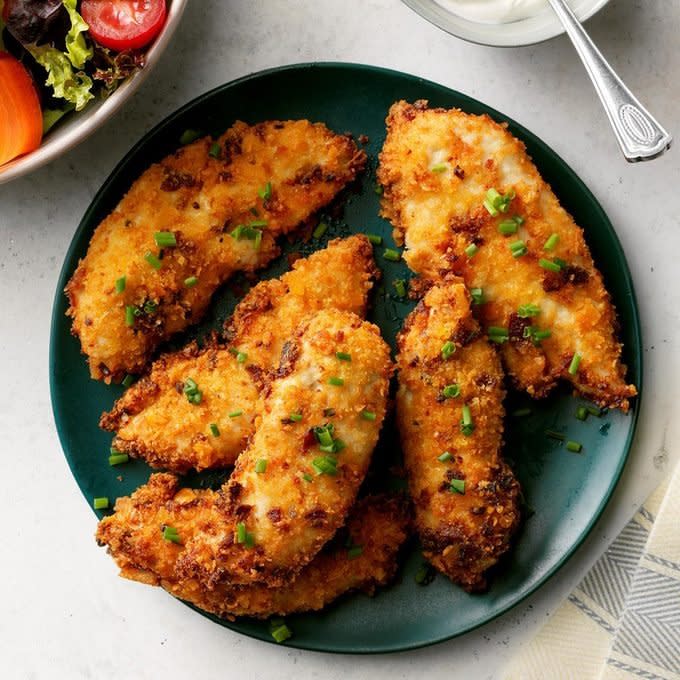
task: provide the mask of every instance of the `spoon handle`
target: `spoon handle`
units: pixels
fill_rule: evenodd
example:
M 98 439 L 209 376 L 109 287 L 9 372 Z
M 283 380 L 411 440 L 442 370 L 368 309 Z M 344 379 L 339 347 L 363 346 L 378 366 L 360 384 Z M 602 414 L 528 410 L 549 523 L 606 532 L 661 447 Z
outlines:
M 560 20 L 588 72 L 611 123 L 624 156 L 630 162 L 655 159 L 671 147 L 672 137 L 645 108 L 626 86 L 608 63 L 564 0 L 548 0 Z

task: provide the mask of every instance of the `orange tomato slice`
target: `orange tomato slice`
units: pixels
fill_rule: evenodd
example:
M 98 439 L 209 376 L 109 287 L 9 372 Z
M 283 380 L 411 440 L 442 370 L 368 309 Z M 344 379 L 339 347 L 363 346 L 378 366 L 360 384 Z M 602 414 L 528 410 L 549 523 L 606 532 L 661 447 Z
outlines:
M 30 75 L 20 62 L 6 52 L 0 52 L 0 165 L 16 157 L 34 150 L 39 147 L 42 136 L 42 114 L 39 98 Z

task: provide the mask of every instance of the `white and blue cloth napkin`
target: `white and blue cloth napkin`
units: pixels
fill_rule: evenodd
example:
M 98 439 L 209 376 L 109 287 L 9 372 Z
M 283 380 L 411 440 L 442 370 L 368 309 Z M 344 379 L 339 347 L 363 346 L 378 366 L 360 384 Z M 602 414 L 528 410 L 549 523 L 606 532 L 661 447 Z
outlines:
M 680 465 L 674 475 L 655 491 L 604 554 L 534 639 L 522 648 L 503 675 L 504 680 L 680 680 Z

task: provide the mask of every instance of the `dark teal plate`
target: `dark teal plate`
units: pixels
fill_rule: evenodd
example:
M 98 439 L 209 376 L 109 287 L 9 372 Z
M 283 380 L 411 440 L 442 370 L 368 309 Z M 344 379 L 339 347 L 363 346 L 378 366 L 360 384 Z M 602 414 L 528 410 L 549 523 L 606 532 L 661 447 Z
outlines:
M 317 64 L 283 67 L 251 76 L 215 89 L 180 109 L 149 133 L 124 158 L 98 192 L 80 224 L 68 252 L 59 281 L 52 321 L 50 357 L 51 393 L 56 424 L 67 461 L 88 503 L 97 495 L 112 498 L 129 493 L 147 480 L 150 468 L 139 462 L 110 469 L 107 458 L 111 437 L 97 428 L 98 418 L 122 392 L 122 388 L 92 382 L 65 314 L 67 303 L 62 292 L 97 225 L 117 203 L 130 184 L 146 167 L 175 149 L 182 131 L 194 127 L 217 135 L 239 118 L 251 123 L 268 119 L 306 118 L 324 122 L 334 131 L 369 135 L 370 166 L 359 187 L 346 193 L 344 215 L 327 219 L 332 225 L 322 240 L 288 247 L 306 252 L 323 245 L 329 237 L 361 230 L 379 233 L 391 244 L 391 226 L 378 217 L 378 197 L 375 191 L 375 165 L 384 137 L 384 118 L 393 100 L 428 98 L 433 106 L 455 107 L 510 123 L 511 131 L 523 140 L 546 180 L 586 232 L 587 240 L 619 312 L 630 380 L 641 388 L 642 364 L 640 330 L 632 280 L 616 234 L 599 204 L 579 178 L 549 147 L 523 127 L 474 99 L 425 80 L 396 72 L 350 64 Z M 397 583 L 371 599 L 361 594 L 345 597 L 321 613 L 289 617 L 294 636 L 286 645 L 324 651 L 362 653 L 405 650 L 442 641 L 482 625 L 521 601 L 553 575 L 586 537 L 612 493 L 627 458 L 637 419 L 639 399 L 628 416 L 613 412 L 581 422 L 573 417 L 578 402 L 565 390 L 533 406 L 533 415 L 522 420 L 508 419 L 506 453 L 516 470 L 533 513 L 525 522 L 514 549 L 496 572 L 488 593 L 469 596 L 439 575 L 427 588 L 414 583 L 414 575 L 422 562 L 416 545 L 407 549 Z M 401 320 L 411 307 L 393 298 L 393 279 L 409 277 L 404 264 L 386 264 L 378 248 L 375 256 L 385 272 L 384 287 L 375 294 L 373 317 L 391 343 Z M 400 458 L 391 423 L 386 424 L 368 487 L 384 483 L 387 468 Z M 246 620 L 232 623 L 213 619 L 223 626 L 271 642 L 267 624 Z M 212 316 L 192 336 L 221 321 L 235 302 L 229 291 L 218 293 Z M 544 435 L 545 428 L 561 430 L 584 445 L 583 455 L 574 455 Z M 523 395 L 512 395 L 508 401 L 509 412 L 529 401 Z M 284 269 L 283 257 L 263 275 L 276 275 Z M 217 483 L 219 475 L 192 480 L 198 484 Z

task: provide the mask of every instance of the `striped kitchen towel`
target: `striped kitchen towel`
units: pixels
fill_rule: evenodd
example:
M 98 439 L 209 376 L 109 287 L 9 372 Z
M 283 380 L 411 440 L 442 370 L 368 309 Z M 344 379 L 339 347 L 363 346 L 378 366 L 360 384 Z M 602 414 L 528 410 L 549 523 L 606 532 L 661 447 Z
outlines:
M 673 476 L 654 492 L 604 554 L 535 638 L 521 649 L 502 676 L 506 680 L 680 680 L 680 465 Z

